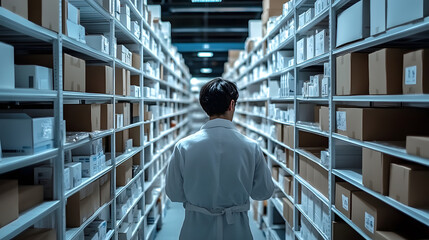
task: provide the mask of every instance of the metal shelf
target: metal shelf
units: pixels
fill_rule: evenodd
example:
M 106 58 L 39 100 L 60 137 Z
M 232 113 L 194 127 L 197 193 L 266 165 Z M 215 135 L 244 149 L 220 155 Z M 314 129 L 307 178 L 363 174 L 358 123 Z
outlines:
M 429 161 L 428 159 L 412 155 L 407 154 L 405 149 L 397 146 L 390 145 L 386 142 L 374 142 L 362 141 L 350 138 L 336 133 L 332 133 L 332 137 L 338 140 L 344 141 L 349 143 L 355 145 L 371 149 L 377 151 L 400 158 L 423 165 L 429 167 Z
M 47 101 L 51 102 L 56 100 L 57 98 L 57 91 L 53 90 L 44 90 L 26 89 L 22 89 L 16 88 L 18 89 L 0 89 L 0 101 L 5 102 L 13 102 L 36 101 L 40 102 L 41 101 Z M 1 11 L 1 6 L 0 9 Z
M 333 101 L 340 102 L 396 102 L 419 103 L 429 103 L 429 94 L 400 94 L 396 95 L 367 95 L 345 96 L 333 96 Z
M 103 176 L 112 170 L 112 166 L 108 166 L 103 169 L 103 170 L 99 172 L 95 175 L 91 177 L 87 178 L 82 178 L 82 180 L 81 184 L 71 189 L 66 191 L 65 194 L 64 193 L 66 199 L 76 193 L 90 184 L 95 181 L 102 176 Z
M 137 44 L 142 45 L 142 43 L 140 39 L 139 39 L 124 26 L 120 21 L 115 18 L 114 17 L 115 25 L 115 36 L 117 39 L 117 43 L 120 44 Z
M 296 69 L 297 68 L 301 69 L 316 65 L 321 65 L 321 63 L 328 61 L 329 61 L 329 52 L 328 52 L 321 55 L 314 57 L 296 65 Z
M 58 153 L 58 148 L 54 148 L 43 152 L 32 155 L 17 156 L 9 157 L 3 157 L 1 161 L 0 162 L 0 174 L 1 174 L 15 170 L 21 168 L 32 165 L 57 157 Z
M 315 27 L 328 17 L 329 17 L 329 14 L 330 8 L 328 7 L 325 9 L 311 20 L 310 22 L 306 24 L 302 27 L 297 30 L 296 34 L 299 35 L 304 35 L 311 29 Z M 328 25 L 327 28 L 329 28 L 329 23 L 326 25 Z
M 145 192 L 153 185 L 155 181 L 163 172 L 167 167 L 167 164 L 164 164 L 164 165 L 160 170 L 153 178 L 153 179 L 148 182 L 145 182 L 144 185 L 144 192 Z
M 72 142 L 72 143 L 69 142 L 64 144 L 64 151 L 68 151 L 81 146 L 90 142 L 91 141 L 101 138 L 109 136 L 113 134 L 113 130 L 111 128 L 110 130 L 106 130 L 94 132 L 88 134 L 89 136 L 76 142 Z
M 296 124 L 296 125 L 299 130 L 301 130 L 312 133 L 326 137 L 329 137 L 329 133 L 327 132 L 321 131 L 319 127 L 311 126 L 313 125 L 308 125 L 303 122 L 300 122 Z
M 144 122 L 140 121 L 141 122 L 134 123 L 120 128 L 116 128 L 115 131 L 116 132 L 118 132 L 128 129 L 140 126 L 144 124 Z
M 175 127 L 171 128 L 168 130 L 166 130 L 160 134 L 160 135 L 153 139 L 149 141 L 144 143 L 144 148 L 145 148 L 151 144 L 157 142 L 157 141 L 171 133 L 180 128 L 188 122 L 189 121 L 188 119 L 179 124 Z
M 254 98 L 248 98 L 246 99 L 240 99 L 239 102 L 263 102 L 268 101 L 269 98 L 256 98 L 258 99 Z
M 141 200 L 144 194 L 143 191 L 142 191 L 137 198 L 133 199 L 133 201 L 131 205 L 129 207 L 124 215 L 125 216 L 122 216 L 120 220 L 116 220 L 116 228 L 118 228 L 123 222 L 127 216 L 138 202 Z
M 183 93 L 189 95 L 189 91 L 186 90 L 179 87 L 181 86 L 174 84 L 173 84 L 167 81 L 168 80 L 163 80 L 149 75 L 143 72 L 143 77 L 150 80 L 157 82 L 159 82 L 161 84 Z
M 142 170 L 140 170 L 125 186 L 121 186 L 116 188 L 115 191 L 115 198 L 116 198 L 121 194 L 130 186 L 142 176 L 144 171 Z
M 306 149 L 296 149 L 295 152 L 296 152 L 300 155 L 312 161 L 324 169 L 324 170 L 329 171 L 329 169 L 325 166 L 321 164 L 320 159 L 315 156 L 311 154 L 306 151 L 304 150 Z
M 112 95 L 96 93 L 91 93 L 77 92 L 65 91 L 64 90 L 63 95 L 64 100 L 86 100 L 103 101 L 110 102 L 113 100 L 113 96 Z
M 145 240 L 149 240 L 150 235 L 152 234 L 155 229 L 158 222 L 160 218 L 160 215 L 158 215 L 155 220 L 154 223 L 149 226 L 148 234 L 145 236 Z
M 309 190 L 326 205 L 329 206 L 330 206 L 329 200 L 321 193 L 305 180 L 300 176 L 299 175 L 295 175 L 294 177 L 300 184 L 304 186 Z
M 357 226 L 348 218 L 338 210 L 336 209 L 334 205 L 332 205 L 332 211 L 344 221 L 358 233 L 365 239 L 367 240 L 371 240 L 373 239 L 368 236 Z
M 24 212 L 20 214 L 18 218 L 12 222 L 1 228 L 0 229 L 0 238 L 5 240 L 13 238 L 34 224 L 50 214 L 60 206 L 60 201 L 58 200 L 56 201 L 52 201 L 44 202 L 39 205 Z
M 127 70 L 130 71 L 131 75 L 138 75 L 142 73 L 142 71 L 133 67 L 133 66 L 127 64 L 123 62 L 117 58 L 115 58 L 115 63 L 117 66 L 115 67 L 119 67 Z
M 148 98 L 144 97 L 144 101 L 147 102 L 170 102 L 179 103 L 188 104 L 193 102 L 190 100 L 173 99 L 165 98 Z
M 307 220 L 313 227 L 317 231 L 319 235 L 323 237 L 323 239 L 328 240 L 328 238 L 319 227 L 316 223 L 314 223 L 312 219 L 310 219 L 308 215 L 304 212 L 300 204 L 295 205 L 296 207 L 296 209 L 298 209 L 301 215 L 305 217 Z
M 408 206 L 397 201 L 387 196 L 384 196 L 363 186 L 362 181 L 362 176 L 360 172 L 356 170 L 352 169 L 335 169 L 332 171 L 334 175 L 339 177 L 343 179 L 364 191 L 396 209 L 419 221 L 429 227 L 429 209 L 419 209 Z
M 322 102 L 328 104 L 329 98 L 327 97 L 309 97 L 297 96 L 297 101 L 306 102 Z
M 117 157 L 116 158 L 116 166 L 122 165 L 121 164 L 129 159 L 141 151 L 142 151 L 143 147 L 133 147 L 133 148 L 124 153 L 123 153 Z
M 87 57 L 105 62 L 111 62 L 113 58 L 107 54 L 99 51 L 90 47 L 84 43 L 80 42 L 65 35 L 63 35 L 63 47 L 77 52 L 80 54 L 86 55 Z
M 152 120 L 148 120 L 144 122 L 144 124 L 148 124 L 149 123 L 154 122 L 165 119 L 174 117 L 189 113 L 192 109 L 191 108 L 187 108 L 187 109 L 180 111 L 176 113 L 168 114 L 158 118 Z
M 145 209 L 144 214 L 142 218 L 142 219 L 147 216 L 147 215 L 152 208 L 156 205 L 157 200 L 161 194 L 161 190 L 156 196 L 157 197 L 153 197 L 154 200 L 148 205 L 148 207 L 145 206 Z

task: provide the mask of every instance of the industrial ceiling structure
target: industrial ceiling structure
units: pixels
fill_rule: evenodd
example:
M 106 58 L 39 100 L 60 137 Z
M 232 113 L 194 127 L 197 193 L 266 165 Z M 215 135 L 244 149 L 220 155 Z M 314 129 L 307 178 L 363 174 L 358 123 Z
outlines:
M 220 76 L 224 70 L 224 63 L 227 61 L 229 49 L 244 49 L 244 44 L 245 40 L 248 36 L 248 21 L 252 19 L 260 19 L 262 11 L 262 0 L 158 0 L 149 0 L 147 4 L 157 4 L 161 5 L 161 17 L 163 21 L 169 21 L 171 25 L 172 42 L 183 55 L 187 66 L 188 66 L 193 77 L 200 78 L 210 78 Z

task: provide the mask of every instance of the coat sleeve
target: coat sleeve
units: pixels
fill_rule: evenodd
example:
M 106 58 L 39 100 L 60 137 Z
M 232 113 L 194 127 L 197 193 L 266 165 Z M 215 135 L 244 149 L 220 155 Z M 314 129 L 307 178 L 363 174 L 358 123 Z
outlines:
M 257 200 L 265 200 L 271 197 L 274 191 L 274 184 L 272 180 L 271 173 L 268 167 L 262 152 L 259 146 L 257 144 L 256 149 L 256 160 L 254 176 L 252 190 L 250 195 L 252 199 Z
M 169 164 L 167 169 L 166 180 L 166 188 L 165 186 L 166 193 L 170 200 L 174 202 L 186 202 L 186 200 L 183 188 L 183 179 L 182 170 L 183 158 L 180 152 L 178 145 L 176 145 L 170 158 Z

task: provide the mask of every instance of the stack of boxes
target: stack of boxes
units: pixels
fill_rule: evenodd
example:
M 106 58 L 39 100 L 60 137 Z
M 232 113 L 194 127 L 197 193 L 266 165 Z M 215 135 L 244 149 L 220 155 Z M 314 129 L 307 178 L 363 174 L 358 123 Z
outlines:
M 81 26 L 80 23 L 80 13 L 79 9 L 74 6 L 66 1 L 65 2 L 65 9 L 64 14 L 67 14 L 63 17 L 65 18 L 65 23 L 63 27 L 64 29 L 64 33 L 71 38 L 83 43 L 86 43 L 85 32 L 85 27 Z

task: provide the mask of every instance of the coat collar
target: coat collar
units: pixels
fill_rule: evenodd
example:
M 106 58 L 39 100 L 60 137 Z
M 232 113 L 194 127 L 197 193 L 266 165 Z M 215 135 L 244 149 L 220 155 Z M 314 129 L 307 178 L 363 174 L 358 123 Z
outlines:
M 230 121 L 225 119 L 215 118 L 217 119 L 210 120 L 204 124 L 201 128 L 202 129 L 207 129 L 211 128 L 222 127 L 231 129 L 235 129 L 235 125 Z

